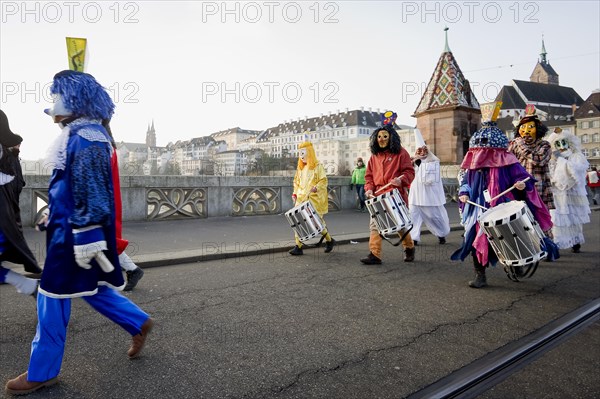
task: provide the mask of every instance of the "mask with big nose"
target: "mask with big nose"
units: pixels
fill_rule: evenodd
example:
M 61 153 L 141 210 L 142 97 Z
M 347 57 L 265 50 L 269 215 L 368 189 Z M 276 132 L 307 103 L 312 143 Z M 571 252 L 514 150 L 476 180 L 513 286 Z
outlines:
M 526 143 L 530 144 L 534 142 L 536 138 L 537 129 L 536 124 L 534 121 L 530 121 L 523 124 L 519 127 L 519 133 Z

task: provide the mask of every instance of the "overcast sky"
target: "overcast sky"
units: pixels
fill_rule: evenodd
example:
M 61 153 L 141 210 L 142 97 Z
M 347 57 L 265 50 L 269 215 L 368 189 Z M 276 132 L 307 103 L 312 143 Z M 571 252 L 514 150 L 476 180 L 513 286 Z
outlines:
M 235 126 L 260 131 L 290 119 L 364 107 L 396 110 L 399 124 L 415 125 L 417 120 L 411 117 L 444 47 L 444 26 L 449 26 L 449 46 L 480 102 L 492 101 L 501 87 L 513 79 L 528 80 L 539 56 L 543 34 L 550 63 L 560 76 L 560 85 L 572 87 L 585 99 L 600 85 L 599 1 L 460 1 L 454 2 L 390 1 L 263 1 L 252 2 L 170 1 L 44 2 L 1 1 L 0 54 L 1 108 L 8 114 L 12 130 L 25 138 L 21 151 L 24 159 L 44 158 L 47 146 L 60 131 L 42 111 L 51 105 L 48 90 L 54 73 L 67 68 L 65 36 L 88 38 L 89 57 L 86 70 L 109 89 L 117 106 L 112 126 L 117 141 L 144 142 L 148 124 L 154 120 L 158 145 L 203 136 Z

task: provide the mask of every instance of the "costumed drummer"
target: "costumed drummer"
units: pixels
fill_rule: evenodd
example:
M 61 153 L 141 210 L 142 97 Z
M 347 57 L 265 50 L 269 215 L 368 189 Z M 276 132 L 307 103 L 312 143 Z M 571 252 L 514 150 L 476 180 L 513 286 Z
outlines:
M 61 368 L 71 310 L 71 298 L 81 297 L 97 311 L 119 325 L 133 337 L 127 356 L 131 358 L 139 356 L 154 321 L 133 302 L 115 291 L 125 286 L 117 255 L 115 227 L 115 213 L 111 166 L 110 162 L 113 149 L 108 134 L 101 124 L 103 119 L 110 119 L 115 107 L 106 90 L 90 74 L 68 70 L 55 74 L 50 91 L 55 97 L 54 107 L 47 111 L 62 130 L 50 148 L 48 162 L 53 168 L 49 186 L 49 203 L 50 213 L 47 225 L 47 255 L 37 298 L 38 322 L 35 338 L 32 343 L 28 371 L 6 383 L 6 392 L 12 394 L 26 394 L 55 383 Z
M 311 142 L 307 139 L 298 146 L 299 156 L 296 172 L 293 181 L 293 191 L 292 198 L 295 207 L 306 201 L 310 201 L 315 210 L 321 219 L 324 228 L 321 233 L 324 237 L 326 241 L 325 253 L 331 252 L 335 242 L 327 230 L 325 225 L 324 216 L 328 211 L 328 181 L 324 167 L 317 159 L 314 148 Z M 295 232 L 295 247 L 288 252 L 294 256 L 303 255 L 303 244 L 298 236 Z
M 26 295 L 35 295 L 38 284 L 37 280 L 28 277 L 2 266 L 3 260 L 23 265 L 26 272 L 38 274 L 42 271 L 24 238 L 20 212 L 19 199 L 22 189 L 25 184 L 18 155 L 22 137 L 14 133 L 10 129 L 8 119 L 5 113 L 0 109 L 0 283 L 6 283 L 15 287 L 18 293 Z
M 375 130 L 370 137 L 370 148 L 372 155 L 368 162 L 365 177 L 365 192 L 367 199 L 376 197 L 397 188 L 404 202 L 408 203 L 407 191 L 414 178 L 415 174 L 409 153 L 401 145 L 400 137 L 393 127 L 397 116 L 394 112 L 388 111 L 382 115 L 383 126 Z M 375 219 L 371 216 L 369 226 L 370 232 L 369 245 L 370 253 L 364 258 L 359 260 L 364 264 L 382 264 L 382 238 L 379 233 Z M 414 261 L 415 253 L 414 243 L 409 232 L 403 229 L 398 234 L 403 237 L 402 242 L 405 263 Z
M 446 244 L 446 238 L 450 231 L 450 226 L 448 214 L 445 208 L 446 198 L 443 187 L 440 170 L 440 161 L 428 148 L 419 130 L 415 128 L 415 142 L 416 148 L 413 163 L 415 171 L 415 178 L 411 184 L 408 196 L 410 215 L 413 226 L 411 234 L 413 240 L 416 246 L 420 238 L 420 230 L 423 223 L 427 226 L 432 233 L 437 237 L 440 244 Z
M 553 194 L 551 187 L 549 164 L 552 154 L 552 150 L 549 142 L 543 139 L 548 129 L 538 118 L 534 105 L 530 104 L 526 106 L 525 115 L 518 123 L 514 130 L 515 137 L 509 144 L 508 151 L 512 152 L 527 171 L 535 180 L 535 186 L 544 203 L 549 210 L 554 209 Z
M 590 222 L 590 209 L 586 189 L 586 174 L 589 163 L 581 151 L 581 146 L 579 138 L 572 134 L 557 127 L 548 139 L 553 149 L 552 158 L 550 164 L 550 170 L 555 209 L 550 210 L 553 224 L 553 234 L 554 242 L 562 249 L 571 248 L 572 252 L 580 253 L 581 244 L 585 243 L 583 232 L 583 224 Z
M 552 226 L 550 214 L 535 187 L 531 176 L 519 162 L 515 155 L 508 151 L 508 138 L 497 126 L 495 121 L 499 112 L 501 103 L 481 104 L 482 118 L 482 127 L 470 138 L 469 149 L 461 165 L 465 171 L 459 190 L 459 205 L 462 209 L 461 222 L 465 229 L 464 239 L 461 247 L 451 255 L 451 259 L 463 261 L 468 255 L 472 255 L 476 278 L 468 283 L 471 288 L 479 288 L 487 286 L 486 269 L 490 264 L 495 265 L 498 260 L 478 222 L 478 218 L 483 211 L 480 207 L 466 202 L 470 201 L 484 207 L 489 208 L 501 203 L 513 200 L 524 200 L 544 233 L 548 234 Z M 487 189 L 491 198 L 512 187 L 516 188 L 490 203 L 487 202 L 484 193 Z

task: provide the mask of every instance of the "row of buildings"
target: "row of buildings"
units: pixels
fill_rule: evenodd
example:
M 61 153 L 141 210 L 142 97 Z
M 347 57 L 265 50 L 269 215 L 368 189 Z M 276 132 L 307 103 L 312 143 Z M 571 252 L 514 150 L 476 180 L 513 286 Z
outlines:
M 345 175 L 351 172 L 358 156 L 367 161 L 370 156 L 369 141 L 371 133 L 381 125 L 381 114 L 385 110 L 362 107 L 358 109 L 332 112 L 318 116 L 285 120 L 277 126 L 261 130 L 248 130 L 236 127 L 201 137 L 169 143 L 166 147 L 157 147 L 154 121 L 148 128 L 145 143 L 118 143 L 118 153 L 122 168 L 137 166 L 140 172 L 147 175 L 156 173 L 190 175 L 206 174 L 228 176 L 248 174 L 265 158 L 297 158 L 299 144 L 308 136 L 314 147 L 318 158 L 330 175 Z M 580 136 L 583 151 L 592 166 L 600 166 L 600 91 L 596 90 L 584 100 L 573 88 L 559 85 L 559 76 L 549 63 L 543 40 L 540 56 L 528 81 L 515 79 L 502 88 L 495 100 L 503 103 L 498 125 L 512 139 L 514 124 L 524 115 L 526 104 L 534 104 L 540 117 L 552 132 L 556 126 Z M 444 164 L 459 164 L 467 150 L 470 137 L 480 126 L 480 106 L 457 62 L 449 48 L 446 31 L 445 47 L 437 63 L 426 90 L 415 111 L 416 124 L 428 145 Z M 414 126 L 395 125 L 403 144 L 410 154 L 414 152 Z M 269 174 L 278 173 L 270 169 Z

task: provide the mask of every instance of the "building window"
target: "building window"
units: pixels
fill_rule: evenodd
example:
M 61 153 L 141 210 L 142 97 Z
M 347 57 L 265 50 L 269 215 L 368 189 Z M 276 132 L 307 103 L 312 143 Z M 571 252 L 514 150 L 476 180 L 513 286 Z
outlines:
M 593 142 L 595 143 L 600 142 L 600 135 L 599 133 L 595 133 L 594 135 L 593 133 Z
M 586 122 L 582 122 L 582 129 L 586 129 L 589 128 L 589 122 L 585 121 Z
M 586 158 L 589 157 L 589 150 L 587 148 L 583 148 L 582 151 L 583 154 Z
M 583 134 L 585 135 L 582 135 L 582 143 L 589 143 L 589 138 L 587 134 Z
M 600 148 L 597 147 L 593 149 L 593 157 L 600 157 Z
M 597 121 L 593 121 L 592 124 L 593 127 L 596 128 L 600 127 L 600 120 L 595 120 Z

